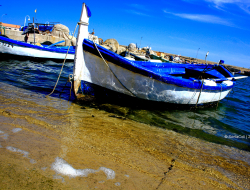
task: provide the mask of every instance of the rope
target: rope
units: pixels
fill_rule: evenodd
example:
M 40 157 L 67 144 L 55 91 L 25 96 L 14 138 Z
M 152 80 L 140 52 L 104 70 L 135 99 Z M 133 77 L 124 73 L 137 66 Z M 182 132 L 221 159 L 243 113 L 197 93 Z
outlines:
M 222 89 L 222 83 L 221 85 L 221 89 L 219 99 L 217 103 L 217 105 L 216 110 L 217 110 L 219 102 L 221 97 Z
M 45 96 L 45 97 L 49 96 L 54 93 L 54 91 L 59 81 L 63 68 L 68 54 L 69 49 L 71 45 L 71 43 L 70 44 L 68 48 L 67 53 L 66 53 L 64 61 L 62 65 L 61 70 L 58 77 L 57 81 L 51 93 Z M 71 41 L 72 42 L 74 34 L 75 34 L 76 29 L 78 25 L 78 22 L 76 26 L 73 34 L 70 43 Z
M 72 86 L 73 88 L 72 82 L 73 76 L 70 81 L 71 85 L 70 94 L 69 100 L 71 98 Z
M 79 24 L 87 26 L 89 25 L 89 23 L 81 21 L 76 24 L 81 25 Z
M 115 74 L 110 67 L 103 57 L 95 43 L 96 42 L 93 42 L 99 54 L 107 66 L 118 81 L 123 87 L 135 97 L 138 97 L 133 93 L 123 84 L 122 83 Z
M 195 97 L 196 93 L 196 91 L 195 91 L 192 96 L 188 102 L 189 104 L 191 100 Z M 194 81 L 193 80 L 193 82 L 194 82 Z
M 202 83 L 200 91 L 196 104 L 195 108 L 197 108 L 198 101 L 199 101 L 202 90 L 203 86 L 204 80 L 202 80 Z
M 68 79 L 63 88 L 59 95 L 59 98 L 61 98 L 61 94 L 62 94 L 68 82 L 72 83 L 71 84 L 70 95 L 69 100 L 71 97 L 72 84 L 73 74 L 69 74 Z

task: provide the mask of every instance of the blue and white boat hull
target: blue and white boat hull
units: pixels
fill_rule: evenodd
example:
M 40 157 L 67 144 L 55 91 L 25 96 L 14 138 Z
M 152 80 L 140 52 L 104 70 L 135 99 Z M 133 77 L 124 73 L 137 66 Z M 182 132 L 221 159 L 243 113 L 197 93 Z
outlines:
M 109 67 L 107 67 L 101 57 L 97 56 L 85 51 L 84 54 L 85 62 L 82 66 L 82 68 L 79 80 L 81 84 L 82 91 L 85 91 L 84 95 L 85 94 L 93 95 L 94 96 L 99 92 L 98 87 L 106 88 L 112 91 L 138 98 L 146 100 L 179 104 L 188 104 L 193 105 L 198 104 L 202 104 L 214 102 L 221 100 L 227 96 L 231 89 L 231 88 L 222 91 L 220 90 L 205 90 L 188 88 L 162 82 L 155 79 L 129 70 L 107 61 Z M 108 68 L 110 67 L 114 73 L 118 76 L 118 80 Z M 86 81 L 89 88 L 88 92 L 82 88 L 86 87 Z M 229 83 L 233 86 L 233 82 Z
M 28 57 L 32 58 L 51 59 L 64 60 L 66 56 L 67 50 L 53 47 L 49 48 L 41 46 L 29 44 L 27 43 L 14 40 L 4 37 L 0 36 L 0 53 L 3 54 L 11 56 Z M 70 50 L 72 51 L 69 51 L 67 56 L 67 60 L 74 60 L 74 55 L 75 51 Z
M 89 16 L 88 9 L 83 3 L 83 10 L 81 16 L 76 48 L 76 52 L 74 64 L 74 90 L 76 97 L 80 98 L 82 95 L 90 95 L 95 96 L 102 91 L 102 95 L 98 94 L 98 96 L 108 96 L 114 93 L 121 94 L 144 100 L 186 105 L 197 105 L 216 102 L 221 100 L 226 97 L 236 83 L 231 79 L 226 78 L 234 76 L 222 66 L 191 65 L 186 64 L 166 63 L 154 63 L 138 61 L 132 61 L 122 57 L 88 40 L 88 24 Z M 208 77 L 204 78 L 192 77 L 197 75 L 197 73 L 201 73 L 200 76 L 215 76 L 212 80 Z M 204 75 L 203 71 L 207 71 Z M 99 89 L 107 89 L 106 91 Z

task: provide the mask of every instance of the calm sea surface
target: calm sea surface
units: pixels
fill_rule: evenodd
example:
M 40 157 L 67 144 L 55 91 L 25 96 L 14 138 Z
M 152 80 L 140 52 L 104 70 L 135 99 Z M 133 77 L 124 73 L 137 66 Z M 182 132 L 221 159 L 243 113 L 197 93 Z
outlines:
M 236 85 L 231 93 L 223 100 L 219 102 L 218 107 L 202 108 L 194 110 L 184 109 L 161 109 L 133 107 L 134 108 L 129 107 L 109 104 L 106 103 L 101 105 L 82 105 L 85 106 L 93 106 L 99 109 L 107 110 L 112 114 L 122 115 L 124 112 L 120 110 L 126 110 L 125 116 L 130 119 L 150 125 L 168 129 L 181 133 L 186 134 L 209 141 L 235 147 L 250 151 L 250 76 L 246 79 L 238 80 Z M 62 63 L 58 63 L 51 61 L 33 61 L 5 60 L 0 62 L 0 85 L 4 83 L 9 85 L 28 90 L 33 93 L 35 92 L 45 96 L 49 94 L 53 89 L 61 69 Z M 60 94 L 62 98 L 68 100 L 70 95 L 70 83 L 66 84 L 69 74 L 73 73 L 73 62 L 67 62 L 64 67 L 60 80 L 55 91 L 51 96 L 58 98 Z M 69 101 L 74 101 L 72 97 Z

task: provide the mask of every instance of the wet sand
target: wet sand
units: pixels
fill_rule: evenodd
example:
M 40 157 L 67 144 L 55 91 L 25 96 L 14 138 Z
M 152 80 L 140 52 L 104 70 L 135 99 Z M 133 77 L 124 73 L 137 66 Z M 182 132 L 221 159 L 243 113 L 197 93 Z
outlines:
M 143 124 L 127 119 L 113 117 L 113 114 L 100 110 L 71 103 L 67 101 L 54 98 L 44 98 L 44 96 L 20 89 L 1 83 L 0 89 L 0 189 L 130 189 L 250 189 L 250 152 L 208 142 L 171 131 Z

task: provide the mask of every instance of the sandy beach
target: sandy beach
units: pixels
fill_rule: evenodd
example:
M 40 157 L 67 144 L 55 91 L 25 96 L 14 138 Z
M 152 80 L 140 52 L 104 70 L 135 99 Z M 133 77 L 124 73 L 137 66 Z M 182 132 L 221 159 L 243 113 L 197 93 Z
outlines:
M 7 85 L 2 83 L 0 87 L 0 166 L 0 189 L 134 189 L 250 189 L 250 153 L 234 148 L 208 142 L 171 131 L 140 123 L 120 117 L 116 117 L 112 114 L 101 110 L 75 104 L 68 101 L 44 96 Z

